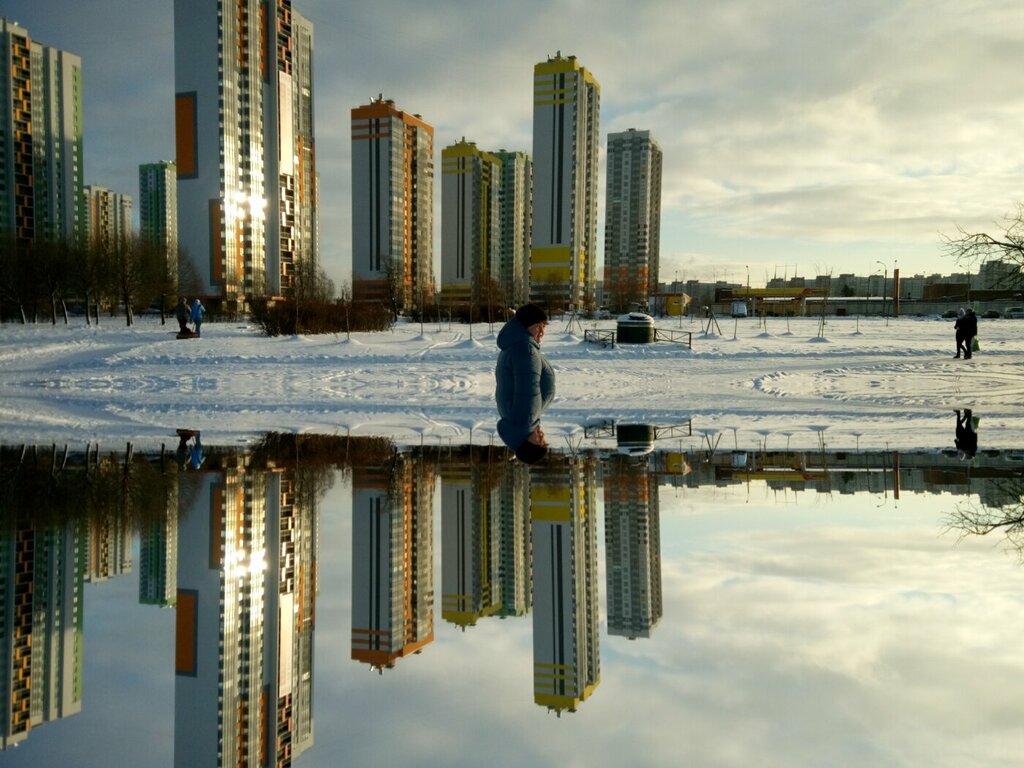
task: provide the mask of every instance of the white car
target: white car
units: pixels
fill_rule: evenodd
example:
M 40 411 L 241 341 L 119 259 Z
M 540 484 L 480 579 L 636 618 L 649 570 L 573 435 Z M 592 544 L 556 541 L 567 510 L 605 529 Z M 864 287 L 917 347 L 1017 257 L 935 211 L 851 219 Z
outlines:
M 1004 312 L 1004 317 L 1008 319 L 1024 319 L 1024 307 L 1008 307 Z

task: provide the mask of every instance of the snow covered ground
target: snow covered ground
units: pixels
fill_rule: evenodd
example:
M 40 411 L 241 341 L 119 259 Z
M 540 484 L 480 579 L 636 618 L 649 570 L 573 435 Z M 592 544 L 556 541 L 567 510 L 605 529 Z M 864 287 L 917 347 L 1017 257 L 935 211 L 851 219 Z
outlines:
M 89 328 L 80 317 L 73 325 L 0 325 L 0 443 L 134 443 L 145 448 L 173 441 L 175 428 L 201 429 L 206 444 L 240 443 L 269 431 L 392 436 L 399 444 L 496 441 L 493 396 L 494 338 L 501 325 L 400 324 L 388 333 L 268 338 L 246 323 L 205 323 L 201 339 L 176 341 L 171 326 L 146 317 L 130 330 L 117 318 Z M 583 428 L 605 420 L 663 426 L 690 423 L 693 436 L 682 438 L 682 448 L 717 439 L 724 447 L 937 449 L 952 446 L 955 408 L 972 408 L 980 418 L 979 448 L 1024 448 L 1024 320 L 981 320 L 981 350 L 971 361 L 955 360 L 952 322 L 930 318 L 829 318 L 821 334 L 817 318 L 720 319 L 720 327 L 705 335 L 702 319 L 658 319 L 658 328 L 693 332 L 693 348 L 664 342 L 607 348 L 583 342 L 584 329 L 615 327 L 615 321 L 552 322 L 542 345 L 557 374 L 557 396 L 543 420 L 552 447 L 601 444 Z

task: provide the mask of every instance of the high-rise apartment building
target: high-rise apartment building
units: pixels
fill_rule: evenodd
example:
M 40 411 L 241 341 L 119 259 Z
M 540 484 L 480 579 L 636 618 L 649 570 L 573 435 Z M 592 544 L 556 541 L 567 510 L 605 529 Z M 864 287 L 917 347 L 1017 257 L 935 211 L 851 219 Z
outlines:
M 175 96 L 179 231 L 178 236 L 184 257 L 192 260 L 201 283 L 199 291 L 234 307 L 253 297 L 288 296 L 302 276 L 316 273 L 316 183 L 313 126 L 312 25 L 292 8 L 290 0 L 175 0 Z
M 0 17 L 0 238 L 23 245 L 42 239 L 81 244 L 86 232 L 83 157 L 82 62 L 77 55 L 43 45 L 31 39 L 27 30 Z
M 441 288 L 442 299 L 447 302 L 489 306 L 500 302 L 499 267 L 501 224 L 499 201 L 501 174 L 501 163 L 495 155 L 482 150 L 464 139 L 442 150 L 442 225 Z
M 608 135 L 606 196 L 605 201 L 604 286 L 605 302 L 618 311 L 629 311 L 636 303 L 646 310 L 648 297 L 657 290 L 659 276 L 662 151 L 648 131 L 629 130 Z
M 177 251 L 177 179 L 175 163 L 171 161 L 161 161 L 139 165 L 139 197 L 140 239 L 142 243 L 172 259 L 176 259 Z
M 434 185 L 433 128 L 417 114 L 411 114 L 398 109 L 393 101 L 381 96 L 352 110 L 352 294 L 356 301 L 381 301 L 401 312 L 433 301 L 433 189 Z
M 526 152 L 501 150 L 493 153 L 501 163 L 501 182 L 499 196 L 500 220 L 500 240 L 498 260 L 498 279 L 507 305 L 516 307 L 528 301 L 532 210 L 532 183 L 533 171 L 532 160 Z
M 108 251 L 126 252 L 132 241 L 132 197 L 95 185 L 85 186 L 87 221 L 87 240 L 90 245 Z
M 600 86 L 592 74 L 578 63 L 575 56 L 562 57 L 560 53 L 534 67 L 533 155 L 534 171 L 532 237 L 530 271 L 530 299 L 548 307 L 593 308 L 596 300 L 596 236 L 598 179 Z

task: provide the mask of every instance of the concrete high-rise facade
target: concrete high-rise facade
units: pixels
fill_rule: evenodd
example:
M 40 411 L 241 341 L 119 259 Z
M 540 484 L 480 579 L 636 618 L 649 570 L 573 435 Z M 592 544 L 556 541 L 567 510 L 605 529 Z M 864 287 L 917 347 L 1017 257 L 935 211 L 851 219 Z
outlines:
M 352 294 L 356 301 L 383 301 L 398 312 L 433 302 L 433 191 L 434 183 L 433 128 L 418 115 L 401 111 L 393 101 L 380 95 L 367 104 L 352 109 Z
M 600 86 L 592 74 L 578 63 L 575 56 L 563 57 L 560 53 L 534 67 L 533 158 L 534 167 L 532 239 L 530 262 L 530 299 L 549 308 L 560 307 L 592 308 L 596 301 L 596 236 L 598 179 Z
M 161 161 L 139 165 L 139 195 L 140 239 L 143 244 L 160 252 L 171 258 L 176 258 L 178 238 L 177 233 L 177 180 L 175 163 L 171 161 Z
M 31 39 L 27 30 L 0 17 L 0 238 L 23 246 L 42 239 L 81 244 L 86 234 L 83 156 L 82 62 L 77 55 L 43 45 Z
M 125 252 L 131 247 L 133 230 L 132 223 L 132 200 L 130 196 L 94 185 L 90 185 L 85 188 L 87 219 L 87 240 L 90 245 L 107 251 Z
M 529 278 L 532 217 L 532 190 L 533 168 L 532 161 L 528 153 L 501 149 L 494 153 L 501 163 L 501 182 L 499 196 L 500 220 L 500 240 L 498 260 L 498 279 L 507 305 L 517 307 L 529 300 Z
M 501 163 L 495 155 L 482 150 L 464 139 L 442 150 L 442 223 L 441 292 L 443 301 L 479 306 L 496 304 L 500 298 L 500 260 L 501 221 L 499 199 L 501 183 Z
M 608 135 L 605 211 L 604 276 L 605 300 L 615 311 L 629 311 L 636 303 L 646 310 L 648 297 L 657 290 L 659 276 L 662 151 L 648 131 L 629 130 Z
M 312 25 L 291 7 L 291 0 L 175 0 L 175 99 L 179 229 L 178 236 L 184 257 L 193 260 L 203 295 L 235 307 L 252 298 L 286 296 L 295 291 L 301 274 L 315 275 L 317 256 L 315 142 L 313 134 Z

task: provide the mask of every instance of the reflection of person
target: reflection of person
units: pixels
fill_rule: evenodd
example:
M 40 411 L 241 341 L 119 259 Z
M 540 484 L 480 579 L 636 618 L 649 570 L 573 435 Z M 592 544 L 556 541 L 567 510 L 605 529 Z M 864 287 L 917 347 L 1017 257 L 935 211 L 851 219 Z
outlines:
M 203 321 L 203 317 L 206 311 L 199 298 L 197 298 L 193 301 L 190 318 L 197 336 L 201 336 L 201 325 Z
M 978 438 L 971 409 L 966 409 L 962 413 L 959 409 L 955 411 L 957 419 L 955 434 L 955 443 L 961 459 L 969 459 L 974 457 L 977 450 Z
M 197 432 L 193 438 L 193 444 L 190 449 L 190 455 L 191 465 L 193 469 L 199 469 L 203 463 L 205 459 L 199 435 Z
M 176 309 L 176 318 L 179 324 L 180 333 L 184 334 L 188 333 L 188 329 L 187 325 L 190 315 L 190 311 L 187 298 L 182 296 L 181 300 Z
M 526 304 L 519 308 L 498 334 L 497 345 L 500 350 L 495 371 L 496 383 L 495 397 L 500 418 L 497 427 L 499 435 L 506 444 L 515 451 L 518 458 L 527 463 L 539 462 L 547 453 L 547 445 L 540 423 L 541 414 L 555 396 L 555 378 L 553 370 L 540 351 L 540 345 L 548 322 L 546 313 L 536 304 Z

